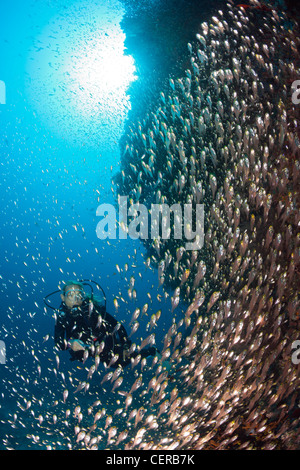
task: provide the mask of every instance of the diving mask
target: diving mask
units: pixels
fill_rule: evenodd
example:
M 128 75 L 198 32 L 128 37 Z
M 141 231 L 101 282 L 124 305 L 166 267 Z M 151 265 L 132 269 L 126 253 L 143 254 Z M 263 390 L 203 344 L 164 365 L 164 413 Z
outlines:
M 85 292 L 81 289 L 70 289 L 65 292 L 65 297 L 66 297 L 71 300 L 76 301 L 80 301 L 84 300 L 85 296 Z

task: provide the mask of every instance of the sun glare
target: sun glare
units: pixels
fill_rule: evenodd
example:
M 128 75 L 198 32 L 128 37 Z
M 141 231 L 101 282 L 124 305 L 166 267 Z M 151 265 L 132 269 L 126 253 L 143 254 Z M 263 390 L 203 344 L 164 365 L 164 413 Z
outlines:
M 77 53 L 76 58 L 72 60 L 72 65 L 68 67 L 70 75 L 70 91 L 77 93 L 77 106 L 89 114 L 95 110 L 99 110 L 103 112 L 107 109 L 114 110 L 121 106 L 124 99 L 124 93 L 129 85 L 134 79 L 135 66 L 132 57 L 124 55 L 124 45 L 125 35 L 120 30 L 118 34 L 114 34 L 104 38 L 100 34 L 97 40 L 87 41 Z
M 92 5 L 82 2 L 69 8 L 68 14 L 59 15 L 53 19 L 38 37 L 28 59 L 28 94 L 30 102 L 42 121 L 53 131 L 71 142 L 85 142 L 85 145 L 97 147 L 101 144 L 101 139 L 115 143 L 122 136 L 123 127 L 130 105 L 127 89 L 131 82 L 136 79 L 134 61 L 132 57 L 124 54 L 125 35 L 120 26 L 123 13 L 120 9 L 120 4 L 111 0 L 110 4 Z

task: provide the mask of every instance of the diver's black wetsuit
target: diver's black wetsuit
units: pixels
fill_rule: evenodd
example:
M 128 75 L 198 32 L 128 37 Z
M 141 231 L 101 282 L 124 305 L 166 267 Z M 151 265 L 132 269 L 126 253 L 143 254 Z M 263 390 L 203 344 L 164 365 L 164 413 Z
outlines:
M 123 352 L 129 349 L 131 345 L 131 341 L 128 337 L 125 329 L 123 325 L 118 323 L 116 319 L 106 312 L 104 307 L 96 303 L 90 305 L 89 300 L 85 299 L 80 307 L 76 310 L 72 309 L 72 312 L 63 302 L 56 313 L 56 318 L 54 338 L 55 344 L 59 349 L 63 350 L 68 349 L 68 340 L 80 339 L 88 348 L 93 344 L 97 347 L 103 340 L 105 344 L 104 348 L 100 354 L 100 360 L 108 365 L 113 356 L 118 354 L 119 358 L 111 367 L 125 366 L 130 363 L 130 358 L 123 360 Z M 145 348 L 141 351 L 131 354 L 131 357 L 136 357 L 138 353 L 143 357 L 156 354 L 156 348 L 151 347 Z M 84 350 L 74 351 L 70 349 L 71 360 L 83 360 Z

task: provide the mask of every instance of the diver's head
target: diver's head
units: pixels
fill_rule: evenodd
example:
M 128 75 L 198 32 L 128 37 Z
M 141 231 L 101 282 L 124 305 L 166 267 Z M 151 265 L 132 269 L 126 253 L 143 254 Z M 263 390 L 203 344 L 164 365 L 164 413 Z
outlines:
M 73 308 L 80 307 L 82 304 L 86 296 L 84 290 L 83 286 L 80 282 L 74 281 L 68 281 L 63 287 L 61 297 L 62 300 L 68 308 L 72 310 Z

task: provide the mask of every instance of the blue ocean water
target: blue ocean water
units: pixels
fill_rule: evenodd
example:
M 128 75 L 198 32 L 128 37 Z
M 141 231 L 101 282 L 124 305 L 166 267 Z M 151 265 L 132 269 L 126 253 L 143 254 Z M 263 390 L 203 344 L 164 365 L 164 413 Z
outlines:
M 59 353 L 60 364 L 57 368 L 53 346 L 54 318 L 51 311 L 44 308 L 43 297 L 58 288 L 61 282 L 69 278 L 91 278 L 101 284 L 107 295 L 107 309 L 130 331 L 129 325 L 134 309 L 148 304 L 149 308 L 132 340 L 137 341 L 150 333 L 146 328 L 152 314 L 161 309 L 160 327 L 155 331 L 157 348 L 161 347 L 164 336 L 172 321 L 170 296 L 165 299 L 162 289 L 158 287 L 157 271 L 146 268 L 144 250 L 139 240 L 99 240 L 96 235 L 97 218 L 96 211 L 99 204 L 116 202 L 111 187 L 111 178 L 120 169 L 120 141 L 129 112 L 139 108 L 138 90 L 147 90 L 149 103 L 159 87 L 159 66 L 165 67 L 164 76 L 168 73 L 165 58 L 155 43 L 148 61 L 146 52 L 141 52 L 134 58 L 125 50 L 126 32 L 120 26 L 127 12 L 134 23 L 126 41 L 133 42 L 139 37 L 149 40 L 151 36 L 145 28 L 145 23 L 139 28 L 136 15 L 157 7 L 157 2 L 141 4 L 111 0 L 87 2 L 74 0 L 41 2 L 34 0 L 16 1 L 1 6 L 0 49 L 0 77 L 3 89 L 0 111 L 1 187 L 2 222 L 0 228 L 1 249 L 0 260 L 1 296 L 0 319 L 0 338 L 6 345 L 6 363 L 0 366 L 0 448 L 67 448 L 74 445 L 74 406 L 80 406 L 87 426 L 89 419 L 88 409 L 99 399 L 108 416 L 118 408 L 117 394 L 111 392 L 111 385 L 98 385 L 106 370 L 100 365 L 98 377 L 92 379 L 88 393 L 74 393 L 77 384 L 84 379 L 91 364 L 70 363 L 68 352 Z M 128 391 L 136 379 L 129 366 L 124 373 L 123 389 Z M 136 301 L 130 301 L 127 293 L 132 275 L 135 279 Z M 171 58 L 169 69 L 176 65 L 179 55 L 170 43 L 168 50 Z M 128 89 L 135 81 L 137 88 L 133 99 Z M 64 389 L 70 390 L 67 402 L 63 403 Z M 153 75 L 148 83 L 145 74 L 148 68 Z M 174 1 L 170 18 L 177 16 Z M 69 422 L 65 416 L 67 408 L 72 410 Z M 154 24 L 163 30 L 160 17 Z M 59 305 L 59 296 L 53 299 L 54 307 Z M 177 36 L 170 26 L 169 38 Z M 113 299 L 118 299 L 119 309 L 115 309 Z

